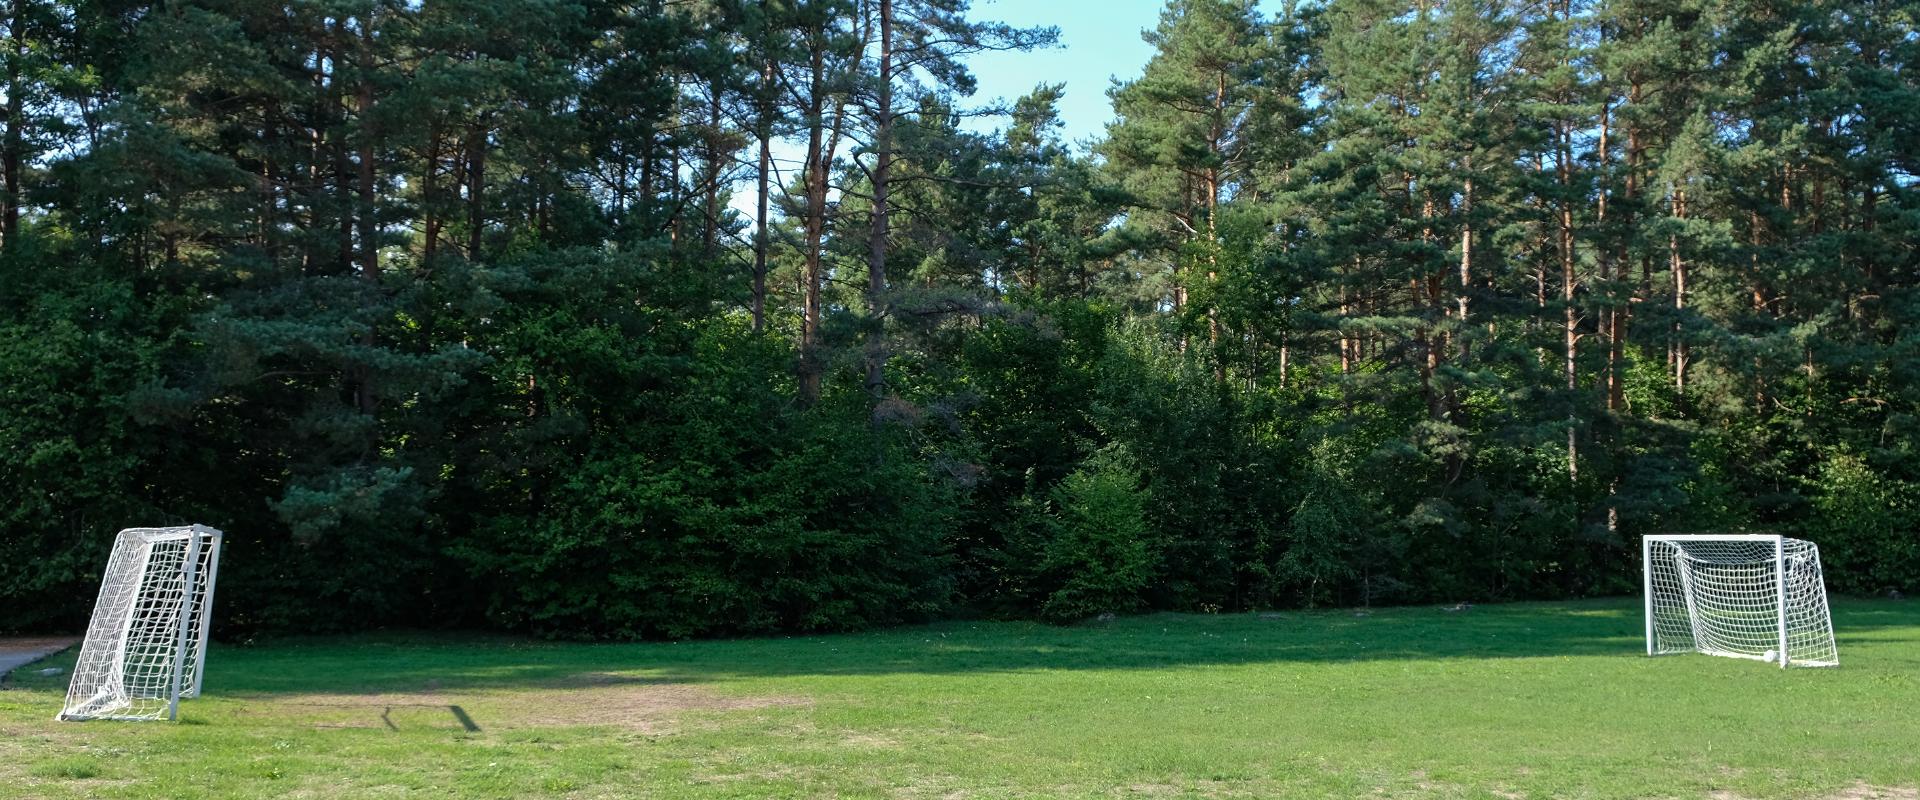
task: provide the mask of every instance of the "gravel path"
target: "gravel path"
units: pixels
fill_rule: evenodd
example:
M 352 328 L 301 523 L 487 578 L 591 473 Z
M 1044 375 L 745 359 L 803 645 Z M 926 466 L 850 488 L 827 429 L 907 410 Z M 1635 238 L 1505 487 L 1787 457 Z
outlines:
M 0 678 L 4 678 L 10 671 L 60 652 L 79 643 L 79 637 L 0 638 Z

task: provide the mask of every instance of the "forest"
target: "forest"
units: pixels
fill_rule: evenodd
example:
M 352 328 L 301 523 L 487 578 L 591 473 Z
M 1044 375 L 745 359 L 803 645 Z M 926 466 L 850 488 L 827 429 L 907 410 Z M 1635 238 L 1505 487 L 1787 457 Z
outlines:
M 5 124 L 0 139 L 0 629 L 71 629 L 84 620 L 115 530 L 196 521 L 228 532 L 218 612 L 224 637 L 388 627 L 486 628 L 572 638 L 667 638 L 839 630 L 955 616 L 1079 621 L 1096 615 L 1565 598 L 1637 592 L 1640 535 L 1769 530 L 1817 541 L 1836 592 L 1885 595 L 1920 588 L 1920 6 L 1901 0 L 1301 0 L 1172 0 L 1145 36 L 1155 55 L 1109 88 L 1113 119 L 1097 142 L 1065 140 L 1054 83 L 1017 98 L 977 97 L 970 58 L 1058 45 L 1056 30 L 1000 25 L 963 0 L 0 0 Z

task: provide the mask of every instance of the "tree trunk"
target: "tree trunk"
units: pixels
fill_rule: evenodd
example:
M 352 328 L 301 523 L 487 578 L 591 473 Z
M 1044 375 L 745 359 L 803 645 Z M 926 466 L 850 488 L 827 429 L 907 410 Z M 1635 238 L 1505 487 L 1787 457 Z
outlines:
M 1561 267 L 1561 299 L 1563 303 L 1563 365 L 1566 388 L 1571 396 L 1578 389 L 1577 366 L 1578 316 L 1574 305 L 1576 290 L 1576 260 L 1572 201 L 1568 199 L 1573 181 L 1572 148 L 1570 124 L 1563 121 L 1559 126 L 1557 147 L 1558 175 L 1563 191 L 1558 215 L 1559 241 L 1558 253 Z M 1578 477 L 1578 415 L 1570 409 L 1568 423 L 1567 470 L 1570 480 Z
M 375 21 L 371 15 L 364 20 L 358 79 L 356 86 L 356 108 L 360 123 L 360 133 L 357 151 L 357 213 L 359 246 L 359 268 L 362 279 L 376 284 L 380 281 L 378 258 L 379 237 L 376 196 L 375 138 L 378 132 L 373 115 L 375 101 L 373 87 L 374 62 L 373 55 Z M 377 403 L 370 366 L 363 364 L 356 368 L 355 395 L 356 407 L 363 413 L 373 413 Z M 376 343 L 375 333 L 370 326 L 361 336 L 361 346 L 370 347 Z
M 702 238 L 703 253 L 710 259 L 717 253 L 717 237 L 721 213 L 719 194 L 722 178 L 722 169 L 719 150 L 723 112 L 720 90 L 717 85 L 710 88 L 709 117 L 705 155 L 707 171 L 705 193 L 705 226 Z
M 437 122 L 429 128 L 428 143 L 422 180 L 421 209 L 423 222 L 422 265 L 428 269 L 432 268 L 436 260 L 439 235 L 442 223 L 439 211 L 438 186 L 437 182 L 441 152 L 442 139 Z
M 358 266 L 361 277 L 370 281 L 378 281 L 378 226 L 376 217 L 375 168 L 373 161 L 374 155 L 371 142 L 367 137 L 371 134 L 363 134 L 363 139 L 358 148 L 357 159 L 357 210 Z
M 668 189 L 664 201 L 669 213 L 667 222 L 668 240 L 671 249 L 677 251 L 681 242 L 685 217 L 682 199 L 680 176 L 683 168 L 681 148 L 670 144 L 667 151 L 668 159 L 668 169 L 663 176 L 665 185 Z M 676 119 L 672 122 L 675 128 L 680 127 L 681 121 Z M 676 78 L 675 85 L 678 94 L 678 82 Z
M 0 247 L 11 248 L 15 246 L 19 227 L 24 155 L 24 129 L 27 125 L 22 84 L 21 65 L 26 55 L 26 7 L 28 0 L 12 0 L 9 14 L 6 80 L 7 97 L 4 153 L 0 155 L 0 171 L 3 175 L 0 200 Z
M 1336 330 L 1338 351 L 1340 367 L 1340 373 L 1343 377 L 1351 372 L 1353 343 L 1346 334 L 1344 323 L 1350 316 L 1351 308 L 1348 297 L 1349 289 L 1347 284 L 1350 279 L 1341 275 L 1339 289 L 1339 319 L 1342 326 Z
M 888 311 L 885 294 L 889 228 L 889 184 L 892 161 L 892 131 L 894 119 L 892 84 L 892 18 L 893 0 L 879 0 L 878 92 L 874 134 L 875 163 L 872 173 L 872 205 L 868 260 L 867 302 L 870 317 L 866 352 L 866 389 L 876 401 L 885 393 L 885 365 L 888 357 L 885 328 Z
M 1613 282 L 1614 299 L 1607 317 L 1607 409 L 1613 412 L 1624 412 L 1624 341 L 1626 334 L 1626 324 L 1631 308 L 1631 301 L 1620 297 L 1619 293 L 1625 285 L 1629 266 L 1626 238 L 1621 236 L 1611 256 L 1608 276 Z M 1637 141 L 1637 134 L 1630 129 L 1628 136 L 1625 187 L 1626 204 L 1624 213 L 1631 214 L 1634 207 L 1633 150 Z M 1610 152 L 1606 145 L 1610 119 L 1610 106 L 1603 109 L 1602 132 L 1600 152 L 1602 170 L 1606 170 L 1610 162 Z
M 778 108 L 776 97 L 777 62 L 773 50 L 771 30 L 764 30 L 762 46 L 756 132 L 759 147 L 756 174 L 756 231 L 750 303 L 752 330 L 756 333 L 764 332 L 770 238 L 769 221 L 769 194 L 771 186 L 771 141 Z M 761 0 L 760 7 L 763 18 L 770 12 L 767 0 Z
M 769 205 L 771 154 L 770 150 L 771 134 L 767 127 L 770 123 L 763 119 L 760 133 L 757 171 L 756 234 L 754 245 L 754 262 L 751 290 L 751 310 L 752 330 L 757 333 L 764 331 L 770 237 L 769 222 Z M 767 71 L 771 73 L 771 60 Z
M 306 230 L 317 231 L 322 230 L 322 220 L 318 200 L 322 192 L 320 165 L 324 157 L 324 148 L 322 138 L 322 110 L 317 102 L 311 107 L 307 132 L 307 155 L 305 171 Z M 318 274 L 317 248 L 309 244 L 302 247 L 302 274 L 309 276 Z M 320 95 L 320 76 L 314 75 L 316 98 Z
M 478 262 L 483 258 L 485 215 L 484 195 L 488 137 L 486 116 L 483 112 L 470 131 L 466 149 L 467 153 L 468 234 L 467 255 L 469 261 Z
M 361 127 L 357 151 L 357 205 L 359 270 L 362 278 L 371 281 L 378 281 L 378 225 L 376 215 L 376 173 L 374 140 L 377 132 L 373 117 L 374 98 L 372 80 L 373 65 L 370 52 L 365 52 L 363 57 L 359 79 L 356 89 L 356 105 Z M 366 35 L 365 47 L 370 51 L 372 47 L 372 36 L 369 30 Z
M 1471 161 L 1470 156 L 1463 160 L 1463 166 L 1469 176 L 1464 180 L 1460 209 L 1462 221 L 1461 252 L 1458 270 L 1458 291 L 1456 297 L 1457 329 L 1460 333 L 1456 348 L 1456 358 L 1464 362 L 1469 355 L 1467 338 L 1465 334 L 1469 312 L 1474 236 L 1472 215 L 1474 199 L 1474 184 L 1471 171 Z
M 1208 272 L 1207 276 L 1209 293 L 1207 309 L 1209 340 L 1213 347 L 1214 377 L 1217 383 L 1225 383 L 1224 364 L 1218 349 L 1222 328 L 1219 314 L 1218 271 L 1219 240 L 1217 218 L 1223 176 L 1220 167 L 1210 165 L 1206 173 L 1206 195 Z M 1209 148 L 1215 159 L 1224 159 L 1224 142 L 1226 135 L 1225 103 L 1226 72 L 1217 72 L 1212 121 L 1209 139 Z
M 656 143 L 652 123 L 643 124 L 645 132 L 640 138 L 640 163 L 638 184 L 635 188 L 635 202 L 639 204 L 640 212 L 640 223 L 646 236 L 650 236 L 654 232 L 653 210 L 657 201 L 654 195 L 654 178 L 657 160 L 654 152 Z
M 333 95 L 330 105 L 336 116 L 331 144 L 335 168 L 334 183 L 338 231 L 335 258 L 338 275 L 350 274 L 354 268 L 355 192 L 353 180 L 353 167 L 349 153 L 344 87 L 338 67 L 344 51 L 343 47 L 334 51 L 335 69 Z
M 259 181 L 262 196 L 258 219 L 258 235 L 260 244 L 266 255 L 268 263 L 279 266 L 282 240 L 278 233 L 277 223 L 278 199 L 275 155 L 279 150 L 280 130 L 277 117 L 271 110 L 262 113 L 261 129 L 264 154 L 260 164 Z
M 1412 300 L 1420 321 L 1416 331 L 1416 341 L 1421 354 L 1420 376 L 1423 395 L 1431 421 L 1444 421 L 1448 415 L 1448 406 L 1445 394 L 1439 390 L 1435 380 L 1443 366 L 1444 334 L 1435 327 L 1435 315 L 1447 313 L 1441 306 L 1438 281 L 1441 273 L 1430 270 L 1432 265 L 1423 259 L 1421 273 L 1411 279 Z M 1423 200 L 1421 206 L 1422 231 L 1421 236 L 1423 245 L 1431 246 L 1434 238 L 1433 223 L 1436 210 L 1435 201 L 1427 189 L 1422 188 Z M 1403 178 L 1411 201 L 1414 181 L 1410 175 Z
M 798 388 L 802 402 L 810 404 L 820 398 L 822 365 L 820 361 L 821 289 L 823 278 L 821 250 L 824 236 L 828 171 L 830 163 L 825 116 L 826 96 L 825 75 L 824 32 L 816 30 L 810 60 L 811 78 L 808 111 L 808 139 L 804 185 L 806 205 L 803 222 L 804 238 L 802 289 L 802 318 L 798 370 Z
M 1677 234 L 1671 234 L 1669 238 L 1669 258 L 1674 291 L 1674 310 L 1682 313 L 1686 307 L 1688 290 L 1686 265 L 1680 250 Z M 1681 322 L 1677 317 L 1672 328 L 1673 341 L 1671 351 L 1675 391 L 1681 395 L 1685 394 L 1689 351 L 1684 339 L 1685 333 Z M 1684 188 L 1675 187 L 1671 203 L 1672 213 L 1676 221 L 1686 219 L 1686 209 Z

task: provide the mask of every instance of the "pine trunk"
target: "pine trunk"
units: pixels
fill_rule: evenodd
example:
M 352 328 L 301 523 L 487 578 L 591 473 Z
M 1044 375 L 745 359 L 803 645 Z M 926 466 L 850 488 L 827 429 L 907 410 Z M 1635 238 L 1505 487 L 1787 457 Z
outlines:
M 702 237 L 703 253 L 711 259 L 717 251 L 717 238 L 721 216 L 720 191 L 723 170 L 720 159 L 720 142 L 723 113 L 720 87 L 716 85 L 710 88 L 708 129 L 704 156 L 707 170 L 705 193 L 705 224 Z
M 829 155 L 827 151 L 825 65 L 824 42 L 815 39 L 810 59 L 811 77 L 808 113 L 808 143 L 806 155 L 803 270 L 802 315 L 798 370 L 798 388 L 802 401 L 809 404 L 819 399 L 821 388 L 820 342 L 822 271 L 822 248 L 824 236 Z
M 759 139 L 759 148 L 756 175 L 757 194 L 756 205 L 756 234 L 754 246 L 754 262 L 751 286 L 751 312 L 752 330 L 757 333 L 764 330 L 767 289 L 768 259 L 771 233 L 769 229 L 769 202 L 771 159 L 771 135 L 766 126 L 771 123 L 763 119 Z
M 1559 241 L 1558 253 L 1561 267 L 1561 300 L 1563 304 L 1563 367 L 1566 388 L 1571 396 L 1578 388 L 1577 364 L 1578 318 L 1574 302 L 1576 294 L 1576 261 L 1573 210 L 1570 198 L 1573 179 L 1571 125 L 1564 122 L 1559 125 L 1557 148 L 1558 174 L 1563 192 L 1558 215 Z M 1570 410 L 1568 421 L 1567 471 L 1570 479 L 1578 476 L 1578 416 Z
M 485 190 L 488 137 L 486 120 L 483 114 L 469 132 L 466 153 L 468 166 L 466 171 L 468 231 L 467 254 L 470 261 L 479 262 L 483 257 L 485 215 L 484 194 Z
M 1676 312 L 1685 312 L 1688 293 L 1688 278 L 1686 264 L 1682 256 L 1677 234 L 1671 234 L 1669 238 L 1669 264 L 1673 283 L 1674 297 L 1673 304 Z M 1672 330 L 1673 339 L 1670 358 L 1673 370 L 1674 386 L 1676 393 L 1685 395 L 1689 350 L 1684 340 L 1685 333 L 1682 322 L 1676 317 Z M 1676 221 L 1684 220 L 1686 216 L 1685 190 L 1676 186 L 1672 199 L 1672 214 Z
M 442 224 L 439 208 L 438 186 L 437 182 L 441 155 L 441 136 L 437 122 L 428 129 L 428 143 L 422 178 L 421 209 L 423 220 L 422 264 L 430 270 L 436 261 L 438 241 Z
M 0 247 L 13 248 L 17 239 L 19 226 L 24 157 L 24 129 L 27 125 L 23 93 L 21 67 L 26 55 L 26 7 L 28 0 L 12 0 L 8 16 L 8 47 L 6 77 L 6 131 L 0 161 L 0 173 L 3 177 L 0 200 Z
M 893 0 L 878 0 L 879 10 L 878 91 L 874 135 L 875 163 L 872 173 L 872 205 L 867 272 L 866 298 L 870 317 L 865 359 L 865 383 L 867 391 L 876 401 L 885 393 L 885 366 L 888 356 L 885 329 L 888 311 L 886 303 L 886 269 L 889 229 L 889 185 L 892 160 L 893 97 L 892 90 L 892 30 Z
M 356 105 L 360 123 L 360 133 L 357 150 L 357 201 L 355 208 L 358 224 L 359 252 L 359 270 L 362 279 L 376 284 L 380 281 L 378 257 L 379 241 L 376 188 L 375 139 L 379 131 L 373 114 L 375 101 L 373 87 L 374 61 L 373 56 L 375 20 L 370 16 L 364 21 L 360 68 L 356 88 Z M 355 394 L 356 406 L 363 413 L 373 413 L 377 403 L 370 366 L 362 365 L 356 368 Z M 371 348 L 376 342 L 376 334 L 370 326 L 360 337 L 362 346 Z

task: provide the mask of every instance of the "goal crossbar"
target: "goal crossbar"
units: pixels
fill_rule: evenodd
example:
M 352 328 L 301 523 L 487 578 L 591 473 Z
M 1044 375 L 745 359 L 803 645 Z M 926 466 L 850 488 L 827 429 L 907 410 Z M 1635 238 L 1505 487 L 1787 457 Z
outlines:
M 1773 542 L 1779 541 L 1789 538 L 1782 535 L 1774 534 L 1662 534 L 1644 536 L 1643 540 L 1648 542 L 1675 541 L 1686 541 L 1707 542 L 1724 541 L 1731 542 L 1750 541 Z

